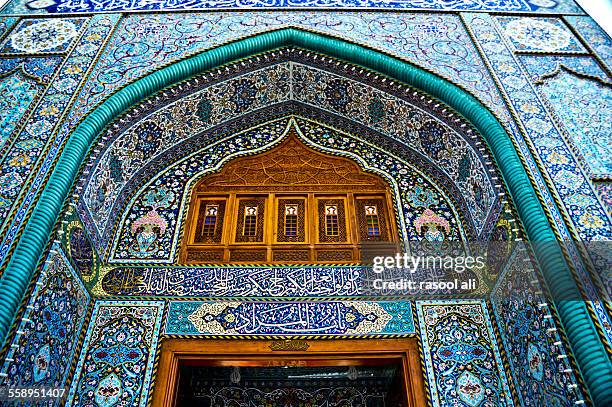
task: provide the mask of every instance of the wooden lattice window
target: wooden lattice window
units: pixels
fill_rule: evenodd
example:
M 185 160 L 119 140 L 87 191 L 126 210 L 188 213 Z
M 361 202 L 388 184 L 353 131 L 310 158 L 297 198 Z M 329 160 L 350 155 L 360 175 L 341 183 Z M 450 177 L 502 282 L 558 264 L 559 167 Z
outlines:
M 291 135 L 276 148 L 256 156 L 236 159 L 223 167 L 219 173 L 210 175 L 199 182 L 194 189 L 181 250 L 181 261 L 188 263 L 217 262 L 222 263 L 343 263 L 359 261 L 363 242 L 370 241 L 394 244 L 398 238 L 392 216 L 392 201 L 386 181 L 376 175 L 364 172 L 356 163 L 346 158 L 330 156 L 311 149 L 303 144 L 295 135 Z
M 376 205 L 365 205 L 365 211 L 367 231 L 368 236 L 380 236 L 380 226 L 378 214 L 378 209 Z

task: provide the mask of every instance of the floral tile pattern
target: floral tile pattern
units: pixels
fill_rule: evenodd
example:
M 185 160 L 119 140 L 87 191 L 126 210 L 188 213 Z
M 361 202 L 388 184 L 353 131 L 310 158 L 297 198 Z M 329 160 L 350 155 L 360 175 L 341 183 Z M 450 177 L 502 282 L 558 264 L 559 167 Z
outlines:
M 496 74 L 513 108 L 523 124 L 541 166 L 548 174 L 552 191 L 558 197 L 555 204 L 564 207 L 577 231 L 579 238 L 585 240 L 608 240 L 612 235 L 610 216 L 605 208 L 598 200 L 593 185 L 579 163 L 541 101 L 528 77 L 521 75 L 522 68 L 512 52 L 506 46 L 500 46 L 504 41 L 495 24 L 494 18 L 480 14 L 467 14 L 466 20 L 483 48 L 489 61 L 496 68 Z M 570 245 L 570 255 L 579 272 L 579 278 L 594 309 L 598 320 L 603 327 L 608 342 L 612 342 L 612 325 L 607 311 L 601 302 L 599 295 L 592 278 L 585 269 L 577 250 Z M 567 236 L 566 241 L 571 241 L 572 237 Z M 558 224 L 563 226 L 561 219 Z
M 497 19 L 502 27 L 506 36 L 508 37 L 515 48 L 520 51 L 541 51 L 546 52 L 575 51 L 585 51 L 584 47 L 580 44 L 561 19 L 554 18 L 514 17 L 498 17 Z
M 72 360 L 75 355 L 89 304 L 89 295 L 76 273 L 72 268 L 61 248 L 53 246 L 54 253 L 49 256 L 35 288 L 18 330 L 23 332 L 15 337 L 0 370 L 8 375 L 1 384 L 5 386 L 30 387 L 64 387 L 69 374 Z M 59 399 L 55 405 L 59 405 Z
M 77 13 L 87 12 L 149 10 L 226 9 L 305 8 L 346 8 L 399 9 L 462 10 L 544 12 L 579 12 L 580 10 L 572 0 L 418 0 L 395 0 L 389 1 L 371 0 L 360 2 L 356 2 L 348 0 L 273 0 L 269 1 L 255 0 L 222 0 L 214 1 L 190 0 L 177 2 L 168 0 L 131 0 L 118 2 L 113 0 L 12 0 L 3 11 L 4 13 L 17 12 Z
M 275 122 L 233 135 L 228 139 L 223 139 L 165 169 L 149 181 L 133 198 L 124 213 L 111 254 L 110 262 L 122 262 L 137 263 L 145 259 L 150 262 L 174 262 L 178 247 L 180 227 L 179 220 L 183 219 L 189 197 L 185 195 L 179 196 L 179 191 L 187 191 L 199 174 L 206 173 L 219 166 L 219 159 L 223 156 L 227 159 L 253 151 L 265 151 L 280 142 L 288 127 L 294 125 L 284 118 Z M 325 152 L 330 147 L 335 151 L 350 151 L 358 157 L 369 157 L 369 162 L 376 163 L 370 170 L 375 170 L 391 181 L 391 186 L 398 197 L 399 231 L 403 241 L 417 241 L 425 236 L 416 226 L 420 216 L 425 216 L 428 210 L 440 215 L 450 225 L 445 231 L 441 224 L 436 227 L 443 240 L 460 240 L 464 229 L 449 198 L 440 193 L 440 188 L 432 181 L 416 173 L 407 161 L 393 159 L 378 149 L 371 148 L 363 155 L 357 148 L 347 149 L 343 144 L 366 145 L 346 134 L 340 133 L 305 120 L 298 120 L 296 129 L 305 135 L 304 141 L 309 145 Z M 425 202 L 410 202 L 410 196 L 415 194 L 417 188 L 430 198 Z M 153 226 L 160 218 L 166 226 L 162 230 Z M 145 227 L 134 227 L 146 221 L 151 225 L 150 230 Z M 177 185 L 176 193 L 168 191 L 167 185 Z M 145 241 L 139 235 L 154 235 Z M 332 143 L 319 144 L 327 138 Z
M 95 304 L 91 321 L 68 396 L 67 406 L 110 406 L 117 405 L 146 407 L 151 380 L 154 358 L 156 352 L 164 306 L 163 301 L 100 301 Z
M 318 336 L 420 335 L 431 404 L 445 406 L 512 406 L 514 396 L 521 406 L 570 405 L 585 398 L 569 360 L 556 357 L 569 351 L 562 336 L 547 330 L 556 324 L 542 298 L 535 271 L 513 263 L 505 269 L 490 300 L 395 301 L 346 300 L 360 295 L 360 267 L 183 267 L 174 265 L 190 182 L 233 157 L 273 148 L 292 126 L 307 145 L 327 153 L 347 155 L 390 181 L 402 239 L 456 240 L 493 235 L 503 210 L 495 167 L 460 117 L 442 115 L 433 101 L 419 102 L 368 76 L 348 73 L 328 62 L 266 60 L 258 65 L 246 60 L 234 71 L 208 73 L 206 84 L 191 89 L 120 123 L 109 144 L 101 144 L 89 161 L 78 208 L 85 222 L 63 227 L 66 250 L 54 245 L 37 282 L 1 366 L 3 385 L 70 386 L 68 406 L 147 406 L 159 338 L 163 334 L 203 336 Z M 183 58 L 251 35 L 285 27 L 295 27 L 362 44 L 422 67 L 470 92 L 497 116 L 514 140 L 562 241 L 612 239 L 611 83 L 612 41 L 587 15 L 556 16 L 560 13 L 583 13 L 571 0 L 405 0 L 356 2 L 345 0 L 202 1 L 136 0 L 12 0 L 0 13 L 27 15 L 0 17 L 0 264 L 6 259 L 73 128 L 96 106 L 129 83 Z M 568 256 L 575 261 L 577 276 L 606 338 L 612 341 L 612 324 L 594 283 L 598 275 L 586 271 L 576 248 L 568 243 Z M 174 297 L 158 301 L 97 301 L 88 328 L 84 327 L 91 296 L 81 281 L 85 281 L 93 296 Z M 235 9 L 231 12 L 91 14 L 108 11 Z M 415 226 L 432 211 L 441 222 L 422 232 Z M 334 8 L 337 12 L 321 13 L 321 7 Z M 294 11 L 266 11 L 270 6 Z M 257 302 L 235 299 L 258 296 Z M 80 350 L 79 334 L 87 334 Z M 99 269 L 100 256 L 108 262 Z
M 474 407 L 482 405 L 499 406 L 514 406 L 512 400 L 500 355 L 484 301 L 417 301 L 416 306 L 422 341 L 425 370 L 433 404 L 443 406 L 469 406 Z
M 593 177 L 601 178 L 612 177 L 612 86 L 593 80 L 579 77 L 571 72 L 561 72 L 554 76 L 545 80 L 539 88 L 549 102 L 557 116 L 563 124 L 576 150 L 578 150 Z M 585 195 L 586 201 L 580 203 L 585 206 L 593 205 Z M 559 155 L 559 161 L 563 162 L 563 158 Z M 601 220 L 601 227 L 605 221 Z M 590 227 L 597 227 L 595 223 Z M 594 222 L 599 222 L 594 218 Z
M 213 126 L 261 108 L 296 99 L 300 102 L 330 111 L 373 128 L 413 150 L 416 156 L 410 160 L 426 171 L 435 165 L 441 173 L 437 178 L 449 189 L 458 191 L 459 205 L 475 235 L 487 235 L 497 200 L 492 182 L 483 164 L 486 160 L 474 145 L 472 140 L 459 123 L 449 120 L 446 129 L 423 109 L 415 108 L 415 102 L 400 99 L 370 86 L 314 67 L 295 63 L 280 63 L 237 76 L 231 75 L 229 80 L 218 79 L 212 86 L 180 96 L 172 95 L 172 103 L 165 105 L 164 99 L 160 100 L 160 107 L 141 109 L 139 114 L 129 123 L 122 123 L 122 131 L 108 135 L 109 141 L 98 156 L 92 156 L 88 165 L 88 175 L 79 183 L 83 190 L 83 215 L 97 228 L 91 230 L 92 235 L 97 236 L 99 248 L 106 245 L 108 231 L 115 229 L 117 215 L 123 213 L 125 204 L 136 193 L 134 174 L 138 174 L 138 185 L 151 180 L 156 175 L 155 185 L 161 186 L 170 179 L 168 162 L 177 162 L 189 152 L 193 154 L 207 144 L 207 152 L 215 138 L 222 134 Z M 313 131 L 312 140 L 319 145 L 324 140 L 338 140 L 334 143 L 326 142 L 326 147 L 356 153 L 357 141 L 341 146 L 338 139 Z M 182 198 L 176 193 L 166 195 L 163 204 L 157 204 L 155 211 L 175 211 Z M 183 176 L 170 182 L 184 185 L 197 168 L 202 174 L 207 168 L 201 164 L 177 170 Z M 176 215 L 171 215 L 165 229 L 172 231 L 176 223 Z M 437 132 L 436 143 L 429 143 L 425 137 L 430 132 Z M 117 259 L 127 259 L 130 251 L 125 247 Z M 277 136 L 268 136 L 269 141 L 278 137 L 285 129 L 279 126 Z M 204 164 L 210 158 L 189 157 Z M 297 110 L 289 105 L 284 110 L 287 115 Z M 260 141 L 248 140 L 247 146 L 260 145 Z M 225 157 L 228 153 L 215 153 L 210 157 Z M 172 253 L 166 243 L 165 259 Z M 154 143 L 145 141 L 152 131 Z M 398 178 L 393 169 L 390 178 Z M 371 153 L 363 150 L 362 158 Z M 162 161 L 166 168 L 157 168 Z M 109 219 L 109 214 L 115 214 L 115 219 Z M 185 140 L 192 140 L 178 148 Z M 278 114 L 279 106 L 273 109 Z M 212 168 L 218 164 L 211 162 Z M 152 210 L 149 204 L 146 211 Z M 129 239 L 128 234 L 122 240 Z
M 520 55 L 519 59 L 530 77 L 533 83 L 539 84 L 545 79 L 554 75 L 563 69 L 585 76 L 597 78 L 605 82 L 609 81 L 608 75 L 599 64 L 596 59 L 590 56 L 564 55 L 541 55 Z
M 7 176 L 14 180 L 19 179 L 22 187 L 3 191 L 3 202 L 0 206 L 0 240 L 0 263 L 4 261 L 10 248 L 19 232 L 40 188 L 44 185 L 48 174 L 51 170 L 65 140 L 65 133 L 54 139 L 54 132 L 65 111 L 72 103 L 74 94 L 109 33 L 119 16 L 107 15 L 97 15 L 92 17 L 84 32 L 82 41 L 67 58 L 36 106 L 26 123 L 24 131 L 13 138 L 11 147 L 0 159 L 0 176 Z M 14 202 L 21 191 L 26 194 L 20 202 Z
M 510 360 L 511 373 L 518 388 L 519 397 L 523 406 L 534 407 L 553 405 L 571 407 L 577 400 L 583 400 L 584 396 L 579 388 L 573 389 L 572 384 L 576 383 L 577 379 L 567 359 L 557 357 L 568 352 L 557 331 L 548 331 L 549 328 L 556 328 L 554 321 L 547 316 L 550 312 L 535 272 L 531 267 L 525 267 L 521 256 L 514 253 L 506 268 L 502 273 L 491 296 L 491 300 L 503 345 Z
M 0 53 L 30 54 L 34 53 L 55 52 L 62 52 L 67 50 L 73 41 L 78 35 L 80 30 L 86 22 L 87 18 L 72 18 L 68 19 L 33 19 L 21 20 L 11 33 L 0 46 Z
M 344 12 L 325 15 L 316 12 L 294 11 L 296 12 L 215 13 L 176 15 L 131 15 L 124 18 L 120 24 L 109 45 L 108 50 L 124 50 L 120 52 L 108 52 L 103 55 L 91 75 L 90 81 L 80 96 L 81 102 L 76 108 L 82 115 L 117 89 L 163 65 L 228 42 L 266 31 L 289 26 L 311 30 L 375 48 L 433 71 L 470 91 L 495 112 L 503 110 L 503 101 L 496 90 L 494 84 L 457 16 L 402 13 L 365 13 Z M 137 51 L 129 52 L 137 44 Z
M 566 16 L 565 18 L 583 38 L 601 59 L 606 65 L 609 71 L 612 70 L 612 40 L 590 16 Z
M 210 302 L 170 301 L 164 334 L 193 335 L 256 335 L 277 336 L 306 335 L 348 335 L 352 336 L 375 335 L 406 335 L 415 333 L 410 302 L 372 302 L 358 301 L 324 302 Z
M 19 120 L 27 110 L 32 102 L 43 88 L 37 81 L 17 70 L 17 71 L 0 79 L 0 151 L 2 151 L 4 145 L 19 122 Z M 8 189 L 12 188 L 11 183 L 1 183 L 7 186 Z M 20 183 L 13 187 L 21 187 Z

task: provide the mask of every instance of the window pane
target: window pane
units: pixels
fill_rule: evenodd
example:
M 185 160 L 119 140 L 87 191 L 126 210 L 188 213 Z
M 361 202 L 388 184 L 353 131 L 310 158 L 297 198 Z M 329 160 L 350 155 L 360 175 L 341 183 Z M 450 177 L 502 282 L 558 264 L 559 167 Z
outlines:
M 380 197 L 372 197 L 358 196 L 356 200 L 356 213 L 359 224 L 359 233 L 361 241 L 388 241 L 389 235 L 387 224 L 387 206 L 384 198 Z
M 325 232 L 327 236 L 339 236 L 338 210 L 337 205 L 325 205 Z
M 365 211 L 367 230 L 368 236 L 380 236 L 380 229 L 378 213 L 378 209 L 376 205 L 367 205 L 364 207 Z
M 210 237 L 214 236 L 217 224 L 218 209 L 218 205 L 206 205 L 205 211 L 205 215 L 204 224 L 202 230 L 202 236 Z
M 265 198 L 261 197 L 262 198 L 238 198 L 238 209 L 235 239 L 236 242 L 264 242 L 264 236 Z
M 285 205 L 285 223 L 284 221 L 285 228 L 285 236 L 290 237 L 294 237 L 298 235 L 298 205 Z
M 257 206 L 245 206 L 245 214 L 243 230 L 243 235 L 245 236 L 252 237 L 257 235 L 257 220 L 258 210 Z

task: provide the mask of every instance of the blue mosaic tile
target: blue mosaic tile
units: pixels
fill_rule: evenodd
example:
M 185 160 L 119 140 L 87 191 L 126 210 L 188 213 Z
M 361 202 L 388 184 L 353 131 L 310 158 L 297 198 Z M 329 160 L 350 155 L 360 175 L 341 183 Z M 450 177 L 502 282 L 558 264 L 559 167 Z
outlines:
M 164 306 L 163 301 L 100 301 L 95 304 L 91 321 L 68 395 L 66 406 L 111 406 L 116 405 L 145 407 L 149 396 L 155 355 L 157 349 Z
M 71 363 L 75 355 L 89 304 L 89 295 L 61 249 L 57 246 L 53 246 L 53 253 L 49 255 L 18 328 L 18 332 L 9 349 L 0 371 L 8 375 L 2 381 L 2 386 L 33 387 L 42 386 L 60 388 L 64 386 L 71 370 Z M 60 400 L 56 400 L 52 405 L 59 405 Z
M 612 178 L 612 90 L 611 86 L 592 79 L 580 77 L 571 72 L 560 72 L 554 76 L 546 79 L 537 87 L 546 98 L 562 124 L 576 151 L 580 154 L 583 164 L 588 170 L 591 176 L 599 178 Z M 605 221 L 592 217 L 594 223 L 584 222 L 592 227 L 603 227 Z M 580 204 L 584 206 L 588 206 L 594 204 L 585 195 Z M 559 154 L 560 165 L 564 159 Z M 580 196 L 573 196 L 574 201 Z
M 499 278 L 491 296 L 491 303 L 504 348 L 511 367 L 510 371 L 516 385 L 521 405 L 528 407 L 553 406 L 569 407 L 585 397 L 580 388 L 572 389 L 578 381 L 567 358 L 557 357 L 568 352 L 557 330 L 547 331 L 552 328 L 558 328 L 552 318 L 546 317 L 550 314 L 546 297 L 541 293 L 545 290 L 540 287 L 536 273 L 531 267 L 525 267 L 522 257 L 514 253 Z
M 525 68 L 533 83 L 540 83 L 546 77 L 553 76 L 562 69 L 566 69 L 579 74 L 598 78 L 604 81 L 609 81 L 608 76 L 604 70 L 594 58 L 590 56 L 562 55 L 520 55 L 519 58 Z
M 528 140 L 532 145 L 541 167 L 545 169 L 554 186 L 551 191 L 561 197 L 554 202 L 549 202 L 550 208 L 558 205 L 566 210 L 580 238 L 586 240 L 606 240 L 612 232 L 611 222 L 605 208 L 599 202 L 593 186 L 571 151 L 538 97 L 528 76 L 522 74 L 522 68 L 510 50 L 502 44 L 501 34 L 497 31 L 493 17 L 474 13 L 465 15 L 467 23 L 486 54 L 487 59 L 495 69 L 496 74 L 514 109 L 528 132 Z M 608 342 L 612 336 L 612 325 L 607 311 L 600 300 L 599 293 L 575 246 L 568 244 L 568 249 L 572 263 L 576 266 L 579 278 L 588 298 L 592 303 L 596 317 L 603 328 Z M 570 242 L 574 239 L 564 229 L 565 221 L 559 218 L 557 223 L 564 234 L 564 241 Z M 526 155 L 532 155 L 528 149 Z
M 4 8 L 3 13 L 19 12 L 76 13 L 110 11 L 135 11 L 218 9 L 226 9 L 305 8 L 323 8 L 340 9 L 363 8 L 367 9 L 440 10 L 462 10 L 542 12 L 581 12 L 572 0 L 417 0 L 394 0 L 390 1 L 376 0 L 359 1 L 351 0 L 222 0 L 215 1 L 189 0 L 179 2 L 168 0 L 131 0 L 118 2 L 114 0 L 83 0 L 79 1 L 67 0 L 13 0 Z
M 562 52 L 563 51 L 582 52 L 586 51 L 561 19 L 553 18 L 519 17 L 511 17 L 501 16 L 496 18 L 502 27 L 505 34 L 516 50 L 523 51 Z
M 500 407 L 514 405 L 508 385 L 499 351 L 484 302 L 476 301 L 417 301 L 416 306 L 422 341 L 422 348 L 426 377 L 433 405 L 446 406 L 472 406 L 487 405 Z
M 240 302 L 234 301 L 218 302 L 170 301 L 164 334 L 193 335 L 298 336 L 303 335 L 343 336 L 384 335 L 406 335 L 415 333 L 411 305 L 407 302 L 376 302 L 354 301 L 324 302 Z
M 34 57 L 12 58 L 4 58 L 0 59 L 0 76 L 5 76 L 19 69 L 24 73 L 32 77 L 42 83 L 48 83 L 61 63 L 63 59 L 61 56 L 47 56 L 45 57 Z
M 565 18 L 568 22 L 576 30 L 607 66 L 610 72 L 612 69 L 612 40 L 608 34 L 589 16 L 566 16 Z
M 63 116 L 65 110 L 71 103 L 73 95 L 98 52 L 105 39 L 118 19 L 118 16 L 108 15 L 97 15 L 92 17 L 87 27 L 82 41 L 67 58 L 62 66 L 62 71 L 55 76 L 52 83 L 41 97 L 35 109 L 25 125 L 25 130 L 17 135 L 11 148 L 4 155 L 0 170 L 1 174 L 12 174 L 12 178 L 19 179 L 22 187 L 9 190 L 4 188 L 0 208 L 0 217 L 1 221 L 0 236 L 4 238 L 0 247 L 0 262 L 4 261 L 11 245 L 21 228 L 22 223 L 29 213 L 30 207 L 34 202 L 39 190 L 43 186 L 59 152 L 66 139 L 66 133 L 59 134 L 57 138 L 53 138 L 55 127 Z M 21 202 L 14 202 L 19 195 L 19 189 L 26 194 Z M 41 155 L 43 151 L 49 152 L 47 157 Z
M 457 15 L 440 14 L 344 12 L 325 14 L 304 11 L 284 12 L 261 12 L 256 13 L 207 13 L 152 15 L 129 15 L 122 20 L 108 46 L 109 50 L 130 50 L 137 44 L 137 51 L 125 55 L 114 51 L 104 53 L 91 75 L 89 82 L 81 94 L 75 113 L 83 115 L 119 88 L 130 82 L 174 61 L 237 39 L 287 26 L 291 26 L 321 33 L 378 49 L 435 72 L 470 91 L 496 113 L 504 108 L 504 103 L 478 53 Z
M 25 54 L 49 52 L 62 52 L 67 50 L 72 43 L 78 36 L 81 29 L 88 19 L 84 18 L 65 18 L 63 19 L 25 19 L 20 21 L 0 46 L 0 53 L 6 53 Z
M 8 33 L 13 26 L 18 20 L 18 18 L 16 17 L 0 17 L 0 38 L 3 38 L 4 35 Z

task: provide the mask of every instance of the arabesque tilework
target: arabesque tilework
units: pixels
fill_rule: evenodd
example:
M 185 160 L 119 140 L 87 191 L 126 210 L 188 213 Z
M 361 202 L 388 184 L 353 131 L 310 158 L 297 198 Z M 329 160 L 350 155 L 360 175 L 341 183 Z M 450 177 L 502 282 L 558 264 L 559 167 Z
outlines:
M 164 305 L 163 301 L 124 301 L 108 302 L 100 301 L 95 304 L 91 321 L 68 396 L 68 406 L 111 406 L 116 405 L 145 407 L 147 403 L 154 361 L 163 313 Z
M 570 385 L 577 381 L 568 359 L 557 356 L 569 352 L 558 332 L 549 330 L 555 327 L 554 321 L 550 318 L 550 309 L 546 298 L 542 293 L 543 289 L 538 281 L 536 272 L 522 261 L 522 256 L 515 252 L 501 275 L 491 296 L 491 303 L 504 348 L 509 359 L 511 374 L 517 386 L 521 405 L 535 407 L 550 405 L 569 406 L 585 398 L 579 388 L 574 388 Z
M 81 28 L 86 22 L 87 18 L 74 18 L 70 19 L 33 19 L 21 20 L 11 33 L 0 46 L 0 53 L 19 54 L 26 54 L 52 52 L 65 52 L 78 35 Z
M 0 227 L 0 238 L 3 242 L 0 246 L 0 263 L 5 261 L 9 250 L 19 232 L 28 213 L 55 162 L 67 135 L 67 131 L 56 136 L 56 127 L 62 120 L 73 100 L 81 82 L 85 77 L 90 66 L 119 17 L 112 15 L 97 15 L 91 18 L 78 45 L 74 48 L 52 80 L 36 107 L 27 118 L 23 130 L 11 140 L 11 146 L 0 158 L 0 174 L 11 178 L 21 186 L 8 190 L 3 190 L 2 203 L 0 207 L 0 218 L 2 219 Z M 16 199 L 21 193 L 21 200 Z
M 420 335 L 428 392 L 433 406 L 570 406 L 586 398 L 563 335 L 543 297 L 535 270 L 512 264 L 505 269 L 489 302 L 477 300 L 384 301 L 359 299 L 359 269 L 350 267 L 184 267 L 174 264 L 190 182 L 235 156 L 273 148 L 292 125 L 305 143 L 323 152 L 351 156 L 365 168 L 384 175 L 393 187 L 401 232 L 406 239 L 448 240 L 497 236 L 496 223 L 505 212 L 499 194 L 502 190 L 490 157 L 461 130 L 466 123 L 416 104 L 421 94 L 409 100 L 376 79 L 343 71 L 340 63 L 294 61 L 256 64 L 245 60 L 239 70 L 209 73 L 204 85 L 131 118 L 111 145 L 96 145 L 75 198 L 86 225 L 70 220 L 62 241 L 68 243 L 66 250 L 55 245 L 25 303 L 24 319 L 17 322 L 0 371 L 6 374 L 1 384 L 70 386 L 67 405 L 146 406 L 154 376 L 154 359 L 162 334 L 198 336 L 318 336 Z M 0 16 L 0 263 L 5 263 L 65 143 L 79 122 L 104 100 L 133 81 L 181 59 L 254 34 L 287 27 L 313 31 L 373 48 L 422 67 L 470 92 L 496 115 L 513 139 L 562 241 L 611 239 L 610 135 L 612 40 L 570 0 L 413 0 L 350 2 L 346 0 L 178 2 L 166 1 L 12 0 L 0 14 L 26 14 L 26 18 Z M 606 272 L 589 274 L 576 247 L 568 243 L 568 253 L 604 340 L 612 338 L 610 317 L 600 298 Z M 413 226 L 428 210 L 447 221 L 421 233 Z M 200 13 L 118 14 L 122 11 L 181 10 L 212 10 Z M 85 285 L 98 300 L 87 326 L 90 297 Z M 270 7 L 310 10 L 265 11 Z M 99 259 L 115 262 L 98 268 Z
M 53 249 L 53 253 L 49 255 L 19 326 L 17 335 L 7 353 L 0 371 L 7 375 L 2 382 L 2 386 L 33 387 L 45 386 L 59 388 L 65 386 L 71 372 L 71 363 L 76 354 L 81 334 L 87 314 L 90 298 L 88 293 L 60 247 L 56 245 Z
M 426 373 L 433 404 L 441 406 L 477 406 L 481 405 L 502 406 L 514 406 L 495 337 L 489 319 L 485 303 L 478 301 L 417 301 L 416 306 L 422 341 L 422 348 Z
M 608 312 L 600 299 L 600 294 L 593 281 L 598 276 L 591 276 L 586 269 L 576 248 L 570 243 L 576 238 L 583 240 L 609 240 L 612 233 L 610 215 L 599 200 L 594 187 L 586 172 L 575 157 L 553 118 L 539 97 L 529 77 L 523 73 L 523 69 L 516 57 L 508 47 L 493 17 L 480 14 L 466 14 L 465 19 L 485 53 L 513 109 L 525 130 L 530 149 L 525 152 L 526 157 L 533 154 L 543 172 L 548 175 L 548 186 L 557 197 L 554 205 L 564 208 L 571 220 L 570 228 L 576 228 L 577 238 L 564 231 L 566 222 L 560 219 L 556 224 L 560 226 L 561 238 L 568 243 L 570 257 L 578 272 L 580 281 L 593 308 L 597 319 L 603 329 L 607 343 L 612 342 L 612 326 Z
M 395 0 L 389 1 L 369 0 L 361 2 L 356 2 L 348 0 L 273 0 L 269 1 L 255 0 L 220 0 L 214 1 L 190 0 L 177 2 L 168 0 L 131 0 L 118 2 L 113 0 L 13 0 L 4 8 L 3 13 L 37 12 L 42 13 L 74 13 L 110 11 L 137 11 L 219 9 L 311 8 L 344 9 L 358 8 L 375 9 L 397 9 L 462 10 L 542 12 L 581 12 L 572 0 L 411 0 Z
M 415 333 L 410 302 L 377 302 L 355 301 L 331 302 L 249 302 L 225 301 L 208 302 L 173 301 L 169 303 L 165 333 L 175 335 L 210 335 L 278 336 L 306 335 L 337 336 L 392 335 L 407 335 Z

